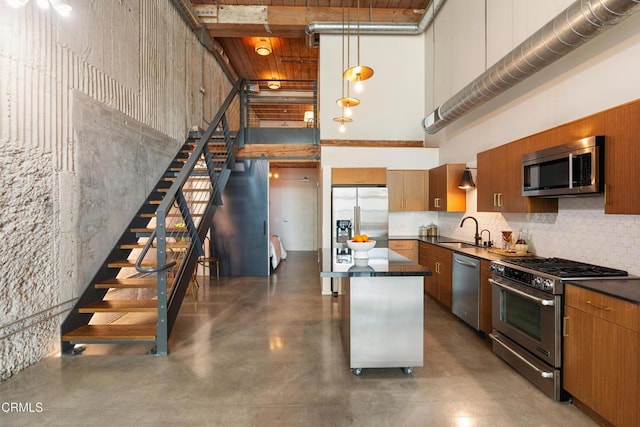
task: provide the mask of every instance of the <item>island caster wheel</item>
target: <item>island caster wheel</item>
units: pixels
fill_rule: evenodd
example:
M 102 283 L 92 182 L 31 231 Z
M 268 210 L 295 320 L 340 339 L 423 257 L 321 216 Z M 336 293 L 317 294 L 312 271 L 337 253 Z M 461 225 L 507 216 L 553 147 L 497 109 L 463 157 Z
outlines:
M 403 371 L 405 375 L 409 376 L 413 374 L 413 371 L 411 367 L 407 367 L 403 368 Z
M 353 368 L 351 371 L 354 376 L 360 376 L 362 372 L 362 368 Z

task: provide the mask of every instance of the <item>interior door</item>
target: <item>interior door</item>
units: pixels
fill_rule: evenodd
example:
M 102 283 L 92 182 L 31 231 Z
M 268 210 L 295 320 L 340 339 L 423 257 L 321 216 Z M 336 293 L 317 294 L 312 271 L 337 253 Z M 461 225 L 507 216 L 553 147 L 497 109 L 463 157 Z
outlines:
M 268 197 L 268 160 L 245 160 L 236 162 L 222 197 L 223 204 L 217 208 L 213 219 L 212 232 L 213 252 L 220 260 L 220 274 L 224 276 L 268 276 L 270 272 L 269 261 Z

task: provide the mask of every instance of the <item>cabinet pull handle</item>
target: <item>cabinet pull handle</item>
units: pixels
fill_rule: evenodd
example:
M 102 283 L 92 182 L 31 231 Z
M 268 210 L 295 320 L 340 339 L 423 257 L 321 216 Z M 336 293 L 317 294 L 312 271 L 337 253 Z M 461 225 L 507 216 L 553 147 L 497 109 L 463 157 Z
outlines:
M 493 193 L 493 206 L 495 207 L 499 206 L 497 204 L 497 193 Z
M 498 206 L 501 207 L 502 207 L 503 202 L 502 199 L 502 193 L 498 193 Z
M 605 311 L 611 311 L 611 308 L 606 306 L 602 306 L 594 303 L 591 301 L 590 300 L 586 301 L 587 304 L 592 306 L 595 308 Z
M 568 337 L 569 335 L 567 329 L 567 324 L 569 317 L 565 316 L 564 318 L 563 316 L 563 337 Z

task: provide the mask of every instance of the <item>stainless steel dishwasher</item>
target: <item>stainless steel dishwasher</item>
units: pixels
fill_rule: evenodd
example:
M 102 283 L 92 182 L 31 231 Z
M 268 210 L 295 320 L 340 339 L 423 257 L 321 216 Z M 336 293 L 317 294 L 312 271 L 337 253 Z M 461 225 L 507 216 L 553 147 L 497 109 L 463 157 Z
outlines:
M 452 286 L 452 313 L 473 327 L 474 329 L 479 330 L 479 295 L 480 273 L 480 260 L 476 258 L 470 257 L 454 252 L 453 257 Z

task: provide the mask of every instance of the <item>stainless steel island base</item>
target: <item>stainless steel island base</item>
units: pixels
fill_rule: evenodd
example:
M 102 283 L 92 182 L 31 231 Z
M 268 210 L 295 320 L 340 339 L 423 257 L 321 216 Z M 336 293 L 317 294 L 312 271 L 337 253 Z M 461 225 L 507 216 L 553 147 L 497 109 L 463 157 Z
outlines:
M 418 276 L 397 277 L 351 277 L 343 281 L 345 285 L 343 302 L 345 342 L 352 371 L 355 375 L 359 375 L 363 368 L 386 368 L 395 367 L 402 368 L 407 375 L 411 374 L 414 367 L 423 367 L 423 335 L 424 331 L 423 318 L 424 305 L 423 286 L 423 277 Z

